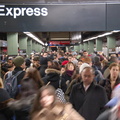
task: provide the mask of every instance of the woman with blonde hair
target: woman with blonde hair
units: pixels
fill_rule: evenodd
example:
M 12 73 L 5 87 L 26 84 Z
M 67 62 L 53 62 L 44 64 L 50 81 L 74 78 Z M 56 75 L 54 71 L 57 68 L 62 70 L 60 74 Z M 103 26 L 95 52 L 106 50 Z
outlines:
M 81 116 L 73 109 L 71 104 L 70 103 L 62 104 L 64 103 L 59 103 L 56 98 L 55 91 L 55 90 L 52 86 L 48 85 L 49 86 L 45 86 L 40 89 L 38 93 L 34 102 L 33 108 L 31 114 L 31 120 L 39 120 L 37 119 L 42 120 L 83 120 L 85 119 Z

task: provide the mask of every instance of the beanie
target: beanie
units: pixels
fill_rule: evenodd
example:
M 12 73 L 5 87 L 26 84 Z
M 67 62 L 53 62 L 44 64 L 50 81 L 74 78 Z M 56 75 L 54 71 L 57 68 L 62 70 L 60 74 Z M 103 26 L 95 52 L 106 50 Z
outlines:
M 93 59 L 93 63 L 99 63 L 100 61 L 100 57 L 99 56 L 95 56 Z
M 86 67 L 91 67 L 89 64 L 85 63 L 84 63 L 80 66 L 79 71 L 80 74 Z
M 20 67 L 24 62 L 24 58 L 20 56 L 16 56 L 18 57 L 14 58 L 13 63 L 16 67 Z

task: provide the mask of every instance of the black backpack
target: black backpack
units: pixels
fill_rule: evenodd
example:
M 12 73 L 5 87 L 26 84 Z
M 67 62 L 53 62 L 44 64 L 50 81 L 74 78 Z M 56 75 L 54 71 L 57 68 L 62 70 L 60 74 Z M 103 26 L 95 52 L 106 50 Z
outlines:
M 13 76 L 11 71 L 10 73 L 9 71 L 8 76 L 5 80 L 4 84 L 4 88 L 8 93 L 10 96 L 10 97 L 14 98 L 18 90 L 17 77 L 19 75 L 21 75 L 19 74 L 23 72 L 21 71 L 20 71 L 15 74 Z

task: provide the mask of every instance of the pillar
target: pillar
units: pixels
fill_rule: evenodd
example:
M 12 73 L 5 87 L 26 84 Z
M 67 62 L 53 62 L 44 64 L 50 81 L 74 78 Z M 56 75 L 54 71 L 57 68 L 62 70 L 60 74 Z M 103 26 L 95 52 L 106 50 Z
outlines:
M 80 44 L 80 50 L 83 50 L 84 48 L 83 44 Z
M 28 39 L 27 44 L 27 54 L 30 58 L 30 55 L 32 51 L 32 40 L 30 39 Z
M 20 36 L 19 39 L 19 48 L 22 52 L 23 50 L 23 54 L 26 55 L 27 49 L 27 41 L 28 37 L 26 36 Z
M 84 50 L 88 51 L 88 42 L 85 42 L 84 45 Z
M 35 51 L 36 51 L 36 47 L 35 49 L 36 45 L 36 42 L 34 40 L 32 43 L 32 50 Z
M 102 51 L 102 47 L 103 41 L 99 38 L 97 38 L 96 41 L 96 51 Z
M 18 55 L 18 33 L 7 33 L 7 54 L 10 55 Z
M 114 36 L 107 36 L 107 47 L 113 49 L 111 48 L 115 48 L 116 44 L 116 41 Z
M 94 41 L 90 40 L 92 41 L 88 41 L 89 49 L 89 53 L 93 53 L 94 51 Z

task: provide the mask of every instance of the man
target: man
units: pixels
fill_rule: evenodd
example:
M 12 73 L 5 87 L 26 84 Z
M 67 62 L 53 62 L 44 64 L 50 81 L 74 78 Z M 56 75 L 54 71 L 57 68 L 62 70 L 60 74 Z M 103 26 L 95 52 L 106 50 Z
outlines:
M 87 120 L 96 120 L 96 119 L 98 116 L 104 109 L 103 109 L 105 104 L 107 103 L 107 96 L 104 88 L 100 86 L 95 84 L 94 81 L 94 73 L 93 69 L 89 66 L 85 66 L 87 67 L 82 67 L 81 73 L 82 81 L 82 82 L 75 85 L 73 87 L 70 97 L 70 101 L 73 105 L 74 108 Z
M 13 63 L 13 57 L 9 57 L 7 62 L 8 66 L 8 70 L 11 71 L 13 71 L 15 67 Z
M 6 86 L 9 86 L 11 87 L 12 84 L 12 89 L 16 88 L 16 86 L 20 85 L 23 78 L 25 74 L 25 71 L 24 70 L 26 66 L 25 67 L 25 62 L 23 57 L 19 56 L 18 56 L 13 59 L 13 63 L 15 67 L 13 71 L 9 72 L 5 77 L 5 81 L 6 81 L 4 85 L 5 85 L 5 88 L 8 92 L 10 90 L 9 87 Z M 11 97 L 16 98 L 19 93 L 19 89 L 15 89 L 14 94 L 9 92 L 7 93 L 12 94 L 14 95 L 12 97 L 10 94 Z M 15 82 L 13 83 L 17 83 L 13 85 L 12 81 L 14 80 L 11 79 L 17 80 L 17 82 L 13 81 Z M 9 82 L 9 78 L 11 82 L 10 84 Z M 12 77 L 13 76 L 15 77 Z

